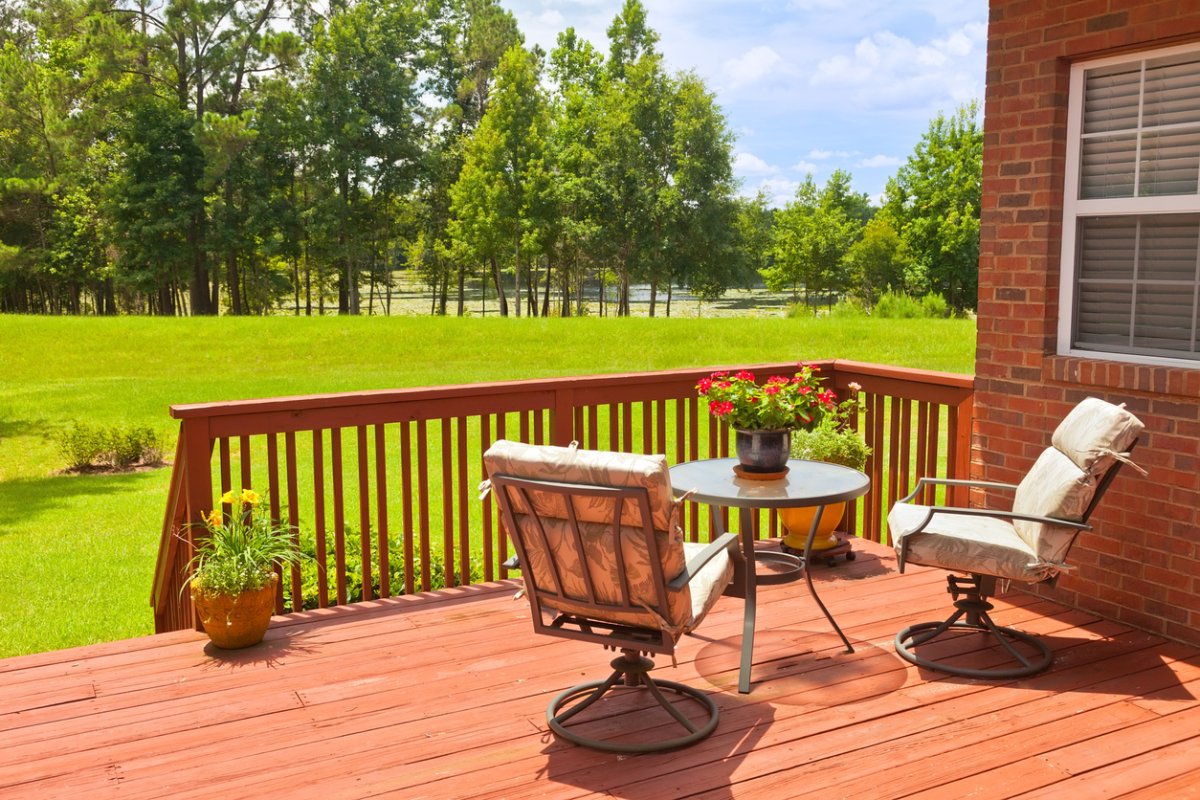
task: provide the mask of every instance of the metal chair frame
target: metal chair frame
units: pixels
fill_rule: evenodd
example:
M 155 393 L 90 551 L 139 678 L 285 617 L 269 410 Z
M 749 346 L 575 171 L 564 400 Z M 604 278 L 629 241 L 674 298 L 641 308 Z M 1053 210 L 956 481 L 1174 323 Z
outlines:
M 898 631 L 894 641 L 895 650 L 902 658 L 921 667 L 963 677 L 989 679 L 1009 679 L 1037 674 L 1049 667 L 1053 660 L 1052 652 L 1041 639 L 1016 629 L 997 625 L 988 613 L 994 608 L 987 598 L 994 595 L 997 577 L 979 572 L 973 572 L 967 577 L 951 574 L 946 577 L 956 611 L 943 621 L 917 623 Z M 1010 660 L 998 666 L 989 668 L 970 668 L 919 655 L 914 648 L 933 642 L 947 633 L 979 632 L 991 637 L 1000 643 Z M 1070 528 L 1078 532 L 1093 529 L 1087 522 L 1123 464 L 1118 460 L 1104 473 L 1080 521 L 1076 521 L 990 509 L 932 506 L 923 522 L 909 534 L 920 532 L 932 519 L 934 514 L 953 514 L 1030 521 Z M 1018 485 L 1005 483 L 921 477 L 912 492 L 899 502 L 909 502 L 927 487 L 939 485 L 1015 491 Z M 904 571 L 908 538 L 906 534 L 898 559 L 900 572 Z M 1056 574 L 1041 582 L 1053 586 L 1058 579 Z M 1136 439 L 1128 450 L 1136 446 Z
M 664 574 L 651 514 L 648 491 L 641 487 L 613 487 L 493 475 L 490 479 L 500 509 L 502 520 L 516 551 L 518 564 L 530 565 L 528 534 L 537 538 L 535 545 L 549 555 L 550 551 L 545 528 L 532 503 L 529 491 L 561 495 L 567 510 L 570 535 L 582 562 L 586 598 L 566 597 L 560 565 L 548 557 L 550 585 L 544 587 L 532 568 L 522 570 L 536 633 L 598 643 L 622 653 L 610 663 L 613 670 L 607 679 L 579 684 L 557 695 L 547 709 L 547 722 L 552 731 L 565 740 L 606 752 L 627 753 L 657 752 L 686 746 L 707 737 L 715 729 L 719 717 L 717 706 L 707 693 L 675 682 L 652 679 L 649 674 L 655 663 L 641 654 L 674 655 L 676 639 L 662 629 L 627 624 L 613 619 L 614 613 L 647 613 L 669 620 L 669 597 L 682 590 L 709 561 L 725 550 L 736 563 L 742 556 L 735 534 L 723 534 L 688 561 L 680 574 L 669 579 Z M 627 743 L 588 737 L 567 726 L 566 722 L 610 692 L 626 689 L 642 689 L 686 731 L 681 735 L 646 743 Z M 620 594 L 618 602 L 605 602 L 599 597 L 590 571 L 586 567 L 586 552 L 572 497 L 602 497 L 613 504 L 613 516 L 607 530 L 616 564 Z M 641 513 L 641 543 L 646 549 L 652 575 L 654 602 L 644 605 L 633 602 L 622 544 L 622 514 L 626 503 L 634 503 Z M 699 705 L 706 715 L 698 724 L 687 717 L 664 694 L 664 689 Z M 518 496 L 532 523 L 532 533 L 517 526 L 513 499 Z M 555 600 L 586 608 L 586 613 L 558 611 Z

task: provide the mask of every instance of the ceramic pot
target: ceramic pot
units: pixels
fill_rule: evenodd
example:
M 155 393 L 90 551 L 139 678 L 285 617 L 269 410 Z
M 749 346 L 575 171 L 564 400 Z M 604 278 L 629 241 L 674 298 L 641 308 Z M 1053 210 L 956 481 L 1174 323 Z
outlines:
M 803 551 L 816 511 L 815 507 L 781 508 L 778 515 L 788 532 L 782 541 L 785 545 L 798 551 Z M 846 502 L 827 505 L 822 514 L 814 540 L 812 548 L 815 552 L 839 546 L 841 542 L 834 532 L 845 515 Z
M 275 609 L 275 599 L 278 576 L 273 574 L 269 583 L 261 589 L 249 591 L 236 595 L 204 593 L 192 588 L 191 597 L 204 629 L 215 646 L 224 649 L 239 649 L 249 647 L 262 641 Z
M 747 472 L 768 473 L 781 472 L 786 466 L 790 451 L 790 429 L 753 430 L 735 429 L 735 451 L 740 467 Z

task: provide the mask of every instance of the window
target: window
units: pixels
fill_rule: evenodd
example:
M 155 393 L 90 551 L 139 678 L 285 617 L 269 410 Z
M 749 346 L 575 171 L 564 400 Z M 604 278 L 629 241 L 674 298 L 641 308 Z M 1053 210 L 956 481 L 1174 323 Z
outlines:
M 1074 354 L 1102 353 L 1107 357 L 1149 362 L 1187 360 L 1200 362 L 1200 51 L 1192 47 L 1074 65 L 1071 76 L 1061 284 L 1060 352 Z

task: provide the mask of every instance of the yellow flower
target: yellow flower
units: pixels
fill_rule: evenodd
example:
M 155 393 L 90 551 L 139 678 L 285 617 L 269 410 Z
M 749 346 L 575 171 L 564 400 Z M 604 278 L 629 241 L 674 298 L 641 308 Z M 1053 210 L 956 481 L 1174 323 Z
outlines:
M 223 516 L 221 510 L 215 509 L 206 514 L 204 518 L 207 524 L 212 527 L 220 527 L 223 523 Z
M 223 504 L 232 504 L 234 500 L 232 491 L 228 491 L 221 496 L 220 501 Z
M 240 498 L 242 503 L 253 507 L 257 507 L 261 501 L 260 495 L 252 490 L 248 489 L 243 489 Z

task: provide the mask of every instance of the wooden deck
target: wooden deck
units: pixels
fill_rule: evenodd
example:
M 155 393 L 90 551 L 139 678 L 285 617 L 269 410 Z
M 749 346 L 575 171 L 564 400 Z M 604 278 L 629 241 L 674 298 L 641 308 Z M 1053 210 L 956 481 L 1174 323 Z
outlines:
M 899 575 L 887 549 L 863 542 L 857 562 L 815 569 L 824 598 L 858 649 L 846 656 L 800 584 L 761 587 L 753 692 L 741 697 L 734 691 L 742 601 L 724 597 L 699 632 L 681 645 L 678 667 L 660 663 L 662 676 L 712 690 L 723 714 L 713 737 L 676 753 L 627 757 L 602 754 L 557 742 L 546 730 L 543 712 L 550 697 L 570 684 L 605 675 L 610 654 L 593 645 L 534 636 L 525 601 L 512 602 L 512 585 L 496 584 L 277 619 L 264 645 L 230 655 L 207 649 L 202 634 L 180 632 L 0 661 L 0 797 L 347 798 L 390 796 L 409 798 L 707 798 L 1090 797 L 1169 798 L 1200 796 L 1200 651 L 1019 593 L 998 601 L 997 620 L 1048 636 L 1057 658 L 1050 671 L 1031 680 L 993 684 L 926 673 L 897 658 L 890 639 L 904 623 L 941 617 L 949 606 L 941 571 L 918 569 Z

